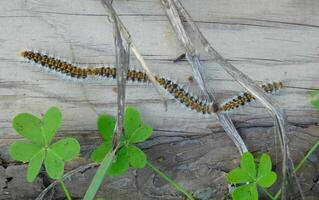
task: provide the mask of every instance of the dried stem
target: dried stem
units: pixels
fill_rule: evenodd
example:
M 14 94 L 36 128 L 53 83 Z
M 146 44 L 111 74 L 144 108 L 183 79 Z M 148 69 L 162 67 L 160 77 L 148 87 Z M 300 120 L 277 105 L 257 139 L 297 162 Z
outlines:
M 178 37 L 183 44 L 186 50 L 186 57 L 192 68 L 193 75 L 198 84 L 200 88 L 203 92 L 208 100 L 213 103 L 216 103 L 216 99 L 212 91 L 208 89 L 207 85 L 205 80 L 207 79 L 205 75 L 203 66 L 201 65 L 199 57 L 196 52 L 196 49 L 193 44 L 185 30 L 182 24 L 180 17 L 176 8 L 171 0 L 161 0 L 164 6 L 169 20 L 173 27 Z M 245 144 L 228 115 L 223 113 L 217 113 L 218 120 L 223 127 L 225 131 L 235 144 L 241 154 L 248 151 Z
M 116 147 L 119 143 L 121 135 L 123 131 L 124 109 L 125 111 L 125 92 L 127 76 L 127 72 L 129 67 L 130 53 L 130 43 L 127 44 L 127 49 L 124 48 L 123 42 L 121 37 L 120 28 L 118 21 L 118 19 L 115 14 L 116 13 L 112 13 L 113 24 L 114 28 L 115 52 L 116 56 L 116 63 L 117 71 L 116 69 L 117 85 L 118 90 L 117 101 L 118 107 L 117 120 L 116 133 L 113 139 L 113 147 Z
M 127 49 L 125 49 L 121 36 L 119 27 L 118 20 L 115 13 L 111 13 L 113 21 L 114 37 L 115 46 L 116 66 L 116 72 L 118 93 L 117 98 L 118 104 L 117 111 L 117 115 L 116 132 L 113 138 L 113 150 L 107 153 L 101 164 L 93 178 L 89 187 L 83 199 L 85 200 L 89 200 L 93 199 L 97 192 L 104 179 L 111 164 L 116 154 L 116 153 L 120 146 L 120 139 L 123 132 L 123 126 L 125 103 L 125 98 L 126 78 L 129 65 L 130 56 L 129 53 L 130 47 L 130 43 L 127 43 Z
M 115 18 L 117 18 L 118 25 L 121 32 L 127 43 L 130 44 L 131 51 L 133 52 L 137 59 L 140 63 L 148 77 L 148 78 L 154 86 L 164 104 L 165 110 L 167 110 L 167 99 L 164 94 L 164 93 L 159 84 L 155 79 L 150 69 L 146 63 L 143 57 L 133 42 L 131 38 L 131 36 L 129 32 L 120 19 L 117 14 L 110 2 L 106 0 L 101 0 L 102 3 Z
M 199 39 L 205 50 L 215 61 L 217 63 L 221 66 L 241 85 L 258 99 L 261 101 L 261 102 L 270 112 L 275 121 L 278 126 L 278 131 L 281 145 L 282 157 L 283 157 L 282 166 L 283 179 L 282 186 L 282 199 L 286 199 L 286 186 L 285 184 L 287 180 L 288 174 L 289 165 L 288 160 L 288 150 L 286 131 L 286 116 L 284 112 L 280 107 L 278 103 L 274 101 L 269 97 L 265 95 L 261 88 L 252 80 L 247 76 L 224 59 L 210 44 L 193 21 L 191 17 L 182 5 L 179 0 L 162 0 L 166 5 L 167 9 L 170 9 L 171 7 L 175 7 L 178 13 L 182 15 L 190 26 Z M 188 44 L 189 41 L 185 40 L 185 44 Z M 176 16 L 176 13 L 171 16 Z

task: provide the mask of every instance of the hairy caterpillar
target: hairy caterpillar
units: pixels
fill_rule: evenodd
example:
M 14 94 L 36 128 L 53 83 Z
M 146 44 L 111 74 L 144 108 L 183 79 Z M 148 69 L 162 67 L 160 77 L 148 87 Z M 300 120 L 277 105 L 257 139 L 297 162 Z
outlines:
M 219 111 L 222 112 L 229 111 L 244 105 L 254 100 L 255 100 L 255 98 L 251 93 L 247 92 L 246 92 L 241 95 L 239 95 L 236 97 L 227 102 L 220 106 Z M 280 82 L 274 82 L 266 84 L 263 84 L 261 87 L 265 92 L 270 93 L 278 90 L 282 88 L 283 86 L 283 82 L 279 81 Z
M 116 67 L 108 67 L 92 68 L 94 67 L 80 68 L 80 67 L 65 61 L 49 56 L 39 53 L 31 51 L 21 51 L 21 56 L 40 65 L 41 66 L 62 74 L 78 79 L 85 79 L 89 77 L 110 78 L 116 78 Z M 167 91 L 178 101 L 187 107 L 198 112 L 205 113 L 211 113 L 210 109 L 211 105 L 205 101 L 200 100 L 198 97 L 192 95 L 186 90 L 175 82 L 165 78 L 159 76 L 155 76 L 155 78 L 162 87 Z M 147 82 L 149 81 L 146 73 L 139 71 L 130 69 L 127 73 L 127 80 L 135 81 L 140 82 Z
M 198 97 L 191 94 L 184 88 L 173 81 L 159 76 L 155 76 L 156 81 L 169 93 L 179 102 L 192 110 L 205 114 L 209 114 L 219 112 L 226 112 L 234 109 L 251 101 L 255 99 L 250 93 L 246 92 L 242 95 L 240 95 L 233 99 L 225 103 L 219 107 L 216 105 L 206 101 L 207 100 L 202 100 Z M 89 77 L 104 78 L 116 78 L 116 67 L 99 67 L 101 68 L 89 67 L 83 68 L 57 58 L 43 54 L 31 51 L 22 51 L 21 56 L 40 65 L 42 67 L 47 68 L 54 71 L 67 76 L 78 79 L 85 79 Z M 147 75 L 143 72 L 135 70 L 129 69 L 127 75 L 127 80 L 135 81 L 140 82 L 149 82 Z M 274 82 L 266 85 L 262 85 L 263 90 L 268 93 L 279 89 L 283 87 L 282 82 Z

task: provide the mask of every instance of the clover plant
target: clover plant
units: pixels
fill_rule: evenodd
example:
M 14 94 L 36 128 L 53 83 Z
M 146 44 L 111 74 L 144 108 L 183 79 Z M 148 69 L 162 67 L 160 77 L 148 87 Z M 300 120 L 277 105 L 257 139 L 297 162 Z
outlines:
M 136 146 L 136 144 L 144 141 L 150 137 L 152 133 L 152 127 L 146 124 L 143 124 L 139 113 L 136 108 L 132 107 L 127 107 L 125 111 L 124 120 L 124 131 L 120 139 L 120 148 L 116 154 L 116 156 L 109 169 L 107 173 L 111 176 L 119 176 L 123 174 L 128 170 L 130 166 L 134 168 L 144 168 L 147 162 L 147 158 L 145 154 L 141 149 Z M 98 162 L 102 161 L 106 154 L 113 149 L 112 145 L 112 141 L 114 134 L 115 129 L 116 121 L 114 117 L 109 115 L 101 115 L 98 119 L 98 129 L 100 134 L 104 141 L 101 145 L 100 145 L 92 152 L 91 157 L 92 160 Z
M 41 119 L 29 113 L 19 113 L 13 120 L 13 127 L 19 135 L 23 137 L 23 141 L 18 141 L 10 145 L 9 152 L 10 156 L 15 160 L 28 163 L 27 176 L 27 182 L 33 182 L 38 175 L 43 164 L 48 175 L 53 179 L 60 179 L 64 173 L 64 162 L 72 160 L 80 153 L 80 144 L 75 138 L 64 138 L 52 143 L 53 138 L 60 126 L 62 119 L 62 115 L 57 107 L 52 107 L 44 114 L 43 119 Z M 63 182 L 61 182 L 63 189 L 66 194 L 69 200 L 70 196 Z
M 235 200 L 258 200 L 258 187 L 262 189 L 267 193 L 264 189 L 268 188 L 275 183 L 277 177 L 276 173 L 272 171 L 272 165 L 271 160 L 268 154 L 262 154 L 258 164 L 256 165 L 254 158 L 252 154 L 246 151 L 241 158 L 240 167 L 236 168 L 228 173 L 227 176 L 228 182 L 235 185 L 235 189 L 232 193 L 232 198 Z

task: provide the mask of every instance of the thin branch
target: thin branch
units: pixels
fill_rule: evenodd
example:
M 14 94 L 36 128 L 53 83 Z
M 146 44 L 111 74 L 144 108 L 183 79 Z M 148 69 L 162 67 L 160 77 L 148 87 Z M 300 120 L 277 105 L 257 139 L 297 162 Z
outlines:
M 131 51 L 133 52 L 137 59 L 140 63 L 148 77 L 148 78 L 154 86 L 164 104 L 165 110 L 167 110 L 167 99 L 164 94 L 164 93 L 159 84 L 156 80 L 148 65 L 146 63 L 143 57 L 133 42 L 131 38 L 131 36 L 129 32 L 120 19 L 117 14 L 110 2 L 109 2 L 106 0 L 101 0 L 102 3 L 115 18 L 117 18 L 118 25 L 120 28 L 121 33 L 122 33 L 124 38 L 125 38 L 127 43 L 130 44 Z
M 208 89 L 206 82 L 207 79 L 204 72 L 204 69 L 196 52 L 196 49 L 193 44 L 185 30 L 177 10 L 171 0 L 161 0 L 164 6 L 168 17 L 170 22 L 174 29 L 178 37 L 183 44 L 186 50 L 186 57 L 192 68 L 193 75 L 198 84 L 200 88 L 203 92 L 208 100 L 214 104 L 216 104 L 216 99 L 212 91 Z M 241 154 L 248 151 L 245 144 L 228 115 L 223 113 L 217 113 L 218 120 L 223 127 L 225 131 L 235 144 Z

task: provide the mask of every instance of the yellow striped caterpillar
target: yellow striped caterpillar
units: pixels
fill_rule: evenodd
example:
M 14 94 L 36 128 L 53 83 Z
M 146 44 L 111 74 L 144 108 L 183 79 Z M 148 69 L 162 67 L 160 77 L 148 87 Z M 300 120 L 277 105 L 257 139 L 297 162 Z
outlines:
M 226 102 L 219 107 L 219 111 L 222 112 L 229 111 L 235 109 L 248 103 L 254 100 L 255 100 L 255 98 L 251 93 L 247 92 L 246 92 L 241 95 L 239 95 L 231 100 Z M 283 83 L 280 81 L 278 82 L 274 82 L 266 84 L 264 84 L 260 87 L 267 93 L 270 93 L 278 90 L 282 88 L 283 87 Z
M 226 112 L 234 109 L 251 101 L 255 99 L 251 94 L 247 92 L 225 103 L 218 107 L 217 105 L 211 103 L 201 99 L 191 94 L 184 88 L 173 81 L 159 76 L 155 76 L 156 81 L 169 93 L 179 102 L 192 110 L 205 114 L 209 114 L 219 112 Z M 96 78 L 116 78 L 116 67 L 87 67 L 83 68 L 57 58 L 36 52 L 30 51 L 21 51 L 21 56 L 40 65 L 40 67 L 49 69 L 55 72 L 77 79 L 85 79 L 89 77 Z M 147 75 L 143 72 L 135 70 L 129 69 L 127 75 L 127 80 L 135 81 L 140 82 L 149 82 Z M 275 82 L 266 85 L 262 85 L 263 90 L 268 93 L 279 89 L 283 86 L 282 82 Z

